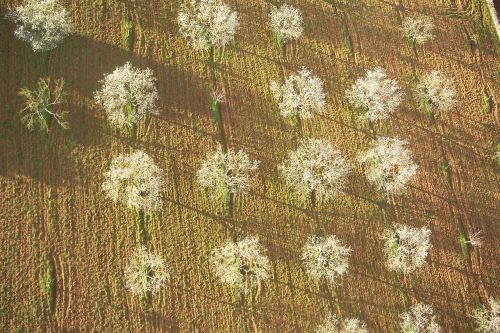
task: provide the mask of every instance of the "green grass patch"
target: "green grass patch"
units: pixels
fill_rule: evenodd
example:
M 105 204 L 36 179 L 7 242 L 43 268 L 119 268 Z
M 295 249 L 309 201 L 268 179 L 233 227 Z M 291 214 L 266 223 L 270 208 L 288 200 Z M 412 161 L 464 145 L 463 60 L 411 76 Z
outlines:
M 145 215 L 144 210 L 141 209 L 137 210 L 136 220 L 138 235 L 138 239 L 141 244 L 144 244 L 146 240 L 145 220 Z
M 486 90 L 483 90 L 482 96 L 483 104 L 483 111 L 488 114 L 492 112 L 493 108 L 494 108 L 493 101 L 492 97 L 488 94 Z
M 347 27 L 345 21 L 342 25 L 342 29 L 341 31 L 342 37 L 344 44 L 348 51 L 350 57 L 352 58 L 354 55 L 354 50 L 351 38 Z
M 55 289 L 56 285 L 55 270 L 54 264 L 50 253 L 46 253 L 44 257 L 42 264 L 40 278 L 40 290 L 45 299 L 45 306 L 49 315 L 53 313 L 55 309 Z
M 449 170 L 449 165 L 447 160 L 443 157 L 441 157 L 438 162 L 438 166 L 440 170 L 442 176 L 445 183 L 448 187 L 451 187 L 451 176 Z
M 134 38 L 134 29 L 133 24 L 128 18 L 124 18 L 122 22 L 122 42 L 123 46 L 127 51 L 131 52 L 133 48 Z
M 285 50 L 285 43 L 280 33 L 278 32 L 274 32 L 273 35 L 273 40 L 276 46 L 280 52 L 284 52 Z
M 468 246 L 467 239 L 463 231 L 464 230 L 460 230 L 458 239 L 460 244 L 463 256 L 467 259 L 469 256 L 469 251 Z

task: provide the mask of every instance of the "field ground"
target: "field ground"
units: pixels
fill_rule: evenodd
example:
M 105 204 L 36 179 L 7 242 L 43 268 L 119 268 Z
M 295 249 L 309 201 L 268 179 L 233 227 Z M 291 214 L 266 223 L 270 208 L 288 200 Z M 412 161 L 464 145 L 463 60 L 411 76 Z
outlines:
M 3 332 L 309 332 L 331 311 L 345 317 L 362 317 L 372 332 L 397 332 L 399 314 L 417 301 L 432 304 L 445 332 L 473 332 L 470 312 L 490 296 L 500 297 L 499 222 L 499 171 L 491 154 L 499 140 L 500 49 L 485 5 L 480 0 L 379 0 L 335 1 L 334 7 L 321 0 L 289 0 L 305 15 L 305 35 L 282 55 L 274 45 L 266 23 L 273 0 L 226 0 L 240 14 L 241 26 L 235 44 L 220 53 L 220 65 L 211 70 L 205 53 L 195 51 L 179 35 L 175 19 L 180 5 L 175 0 L 65 0 L 65 5 L 70 9 L 76 33 L 48 55 L 34 54 L 27 46 L 13 38 L 13 26 L 7 20 L 0 20 L 0 260 L 0 321 Z M 343 93 L 365 69 L 381 66 L 405 88 L 406 98 L 399 112 L 390 120 L 374 126 L 378 135 L 400 136 L 409 142 L 420 170 L 408 193 L 384 207 L 380 196 L 366 182 L 358 164 L 346 193 L 321 206 L 302 205 L 286 191 L 275 167 L 297 143 L 301 135 L 328 139 L 351 160 L 371 142 L 371 132 L 348 106 Z M 167 182 L 164 210 L 148 218 L 145 224 L 147 246 L 167 258 L 172 274 L 166 286 L 147 303 L 134 297 L 123 287 L 123 269 L 140 238 L 135 213 L 106 199 L 99 187 L 113 156 L 143 148 L 165 171 Z M 108 128 L 103 112 L 94 104 L 92 95 L 103 75 L 129 60 L 136 66 L 152 68 L 159 81 L 161 116 L 140 123 L 137 141 Z M 225 93 L 221 122 L 228 147 L 243 149 L 262 162 L 253 190 L 235 198 L 233 217 L 225 217 L 223 207 L 210 201 L 196 183 L 195 174 L 206 154 L 216 149 L 219 129 L 208 107 L 213 75 Z M 218 282 L 206 261 L 210 250 L 232 236 L 259 235 L 273 263 L 272 278 L 263 284 L 255 298 L 242 298 Z M 282 119 L 268 89 L 270 81 L 278 80 L 304 66 L 324 80 L 329 102 L 327 115 L 304 122 L 301 134 L 293 123 Z M 71 130 L 54 129 L 48 137 L 26 131 L 16 114 L 23 102 L 16 92 L 23 86 L 32 87 L 41 76 L 66 79 Z M 387 271 L 380 234 L 391 221 L 431 228 L 433 246 L 426 266 L 408 279 Z M 336 290 L 314 282 L 306 276 L 299 262 L 300 250 L 308 235 L 332 232 L 352 248 L 350 271 Z M 460 106 L 431 123 L 412 95 L 416 77 L 435 68 L 455 77 Z M 431 15 L 437 26 L 437 39 L 413 52 L 399 31 L 402 17 L 419 13 Z M 459 233 L 468 236 L 479 229 L 483 231 L 484 247 L 461 249 Z M 21 1 L 0 0 L 1 16 Z

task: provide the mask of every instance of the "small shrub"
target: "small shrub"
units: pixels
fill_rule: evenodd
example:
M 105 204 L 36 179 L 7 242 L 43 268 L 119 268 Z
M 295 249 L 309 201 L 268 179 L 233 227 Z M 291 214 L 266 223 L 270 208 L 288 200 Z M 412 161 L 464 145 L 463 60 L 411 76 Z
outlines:
M 65 129 L 70 128 L 65 118 L 68 112 L 59 110 L 58 106 L 62 104 L 65 96 L 63 88 L 64 88 L 64 80 L 55 80 L 53 85 L 51 85 L 51 81 L 48 77 L 47 79 L 39 79 L 37 89 L 33 90 L 29 90 L 28 88 L 23 88 L 19 91 L 19 95 L 25 98 L 25 106 L 20 112 L 21 118 L 21 122 L 30 130 L 38 129 L 47 132 L 49 131 L 50 123 L 52 119 L 56 121 L 58 125 Z

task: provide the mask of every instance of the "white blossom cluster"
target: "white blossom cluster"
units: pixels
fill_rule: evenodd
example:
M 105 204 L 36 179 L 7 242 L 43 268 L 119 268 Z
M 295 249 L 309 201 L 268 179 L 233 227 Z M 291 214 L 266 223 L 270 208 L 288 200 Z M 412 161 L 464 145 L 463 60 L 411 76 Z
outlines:
M 285 43 L 289 41 L 298 39 L 302 35 L 303 31 L 303 19 L 300 10 L 288 4 L 284 4 L 279 7 L 274 7 L 270 14 L 270 24 L 275 33 L 277 33 L 283 42 Z
M 138 151 L 129 155 L 121 155 L 113 159 L 109 171 L 105 173 L 105 180 L 102 187 L 107 197 L 116 202 L 121 202 L 131 209 L 135 209 L 147 211 L 156 211 L 161 209 L 162 203 L 162 193 L 164 189 L 164 181 L 162 171 L 154 162 L 152 158 L 142 151 Z
M 422 45 L 428 41 L 434 39 L 434 24 L 432 18 L 428 16 L 418 16 L 414 17 L 408 17 L 403 20 L 402 27 L 403 32 L 408 39 L 412 42 L 418 45 Z
M 483 305 L 473 313 L 472 317 L 475 319 L 477 327 L 476 331 L 480 333 L 500 333 L 500 302 L 493 298 L 489 298 L 488 303 L 488 307 Z
M 334 285 L 338 284 L 337 280 L 345 274 L 346 274 L 349 266 L 349 256 L 351 251 L 349 247 L 342 246 L 341 242 L 333 235 L 324 237 L 316 236 L 311 236 L 303 247 L 302 256 L 302 261 L 306 271 L 314 280 L 318 280 L 324 277 L 330 284 Z
M 249 156 L 243 151 L 235 151 L 229 148 L 225 154 L 219 144 L 216 152 L 212 155 L 208 156 L 197 173 L 197 179 L 199 184 L 204 188 L 209 190 L 213 198 L 216 199 L 223 197 L 228 193 L 237 193 L 246 190 L 250 185 L 252 173 L 258 168 L 260 162 L 255 160 L 251 160 Z
M 326 103 L 326 95 L 323 89 L 323 82 L 320 78 L 313 76 L 308 69 L 302 68 L 298 73 L 290 75 L 281 87 L 276 81 L 271 82 L 271 91 L 278 103 L 278 107 L 281 115 L 285 117 L 293 116 L 297 116 L 301 118 L 308 119 L 312 117 L 316 114 L 324 114 Z
M 433 314 L 433 310 L 432 306 L 420 303 L 413 305 L 409 311 L 401 315 L 401 333 L 438 333 L 442 332 L 441 326 L 437 323 L 435 315 Z
M 359 162 L 365 165 L 365 173 L 368 181 L 376 187 L 378 191 L 388 194 L 400 194 L 404 192 L 408 184 L 415 175 L 417 171 L 418 167 L 413 161 L 411 152 L 404 146 L 408 143 L 398 138 L 380 137 L 371 143 L 370 149 L 358 155 Z
M 139 246 L 134 252 L 127 267 L 125 269 L 125 273 L 124 275 L 127 288 L 133 293 L 143 297 L 149 292 L 160 290 L 164 283 L 169 277 L 167 265 L 164 259 L 157 255 L 147 250 L 145 246 Z
M 270 263 L 268 258 L 265 254 L 265 249 L 259 243 L 259 238 L 255 236 L 245 238 L 237 242 L 228 241 L 224 246 L 214 249 L 209 260 L 212 266 L 214 271 L 223 283 L 231 285 L 245 293 L 257 286 L 260 281 L 268 279 L 270 268 Z
M 392 228 L 388 229 L 385 234 L 385 253 L 387 257 L 389 269 L 397 272 L 401 272 L 406 274 L 414 272 L 424 264 L 428 254 L 429 249 L 431 248 L 430 239 L 431 232 L 427 227 L 415 228 L 401 224 L 397 224 Z
M 363 110 L 362 117 L 372 122 L 389 118 L 391 114 L 395 112 L 397 108 L 403 100 L 404 94 L 395 80 L 388 78 L 385 70 L 381 68 L 376 68 L 367 71 L 365 76 L 359 79 L 352 85 L 351 89 L 346 91 L 347 98 L 352 105 Z
M 322 139 L 303 139 L 297 150 L 288 153 L 288 159 L 278 166 L 288 188 L 298 196 L 303 201 L 307 201 L 313 191 L 319 201 L 326 201 L 344 189 L 347 179 L 352 167 L 341 155 L 340 151 L 335 148 L 329 143 Z
M 319 325 L 314 332 L 317 333 L 368 333 L 365 323 L 357 318 L 352 318 L 340 320 L 333 314 L 329 313 L 322 324 Z
M 60 42 L 72 33 L 72 25 L 70 16 L 66 9 L 55 0 L 28 0 L 25 4 L 17 7 L 7 15 L 7 18 L 14 22 L 16 26 L 14 33 L 17 38 L 30 44 L 34 52 L 47 51 L 56 48 Z
M 433 69 L 433 71 L 424 76 L 417 86 L 420 97 L 422 100 L 430 105 L 433 111 L 446 112 L 455 106 L 457 102 L 453 79 L 448 78 L 439 71 Z
M 159 111 L 156 106 L 158 98 L 158 92 L 155 85 L 156 81 L 152 71 L 148 68 L 144 70 L 133 67 L 128 61 L 124 66 L 116 68 L 112 73 L 106 74 L 101 82 L 102 86 L 100 90 L 94 93 L 94 98 L 104 109 L 109 121 L 112 126 L 120 129 L 129 128 L 140 120 L 146 114 L 158 115 Z
M 206 50 L 212 47 L 222 47 L 233 41 L 236 32 L 239 26 L 239 21 L 238 14 L 231 10 L 229 6 L 225 4 L 220 0 L 189 0 L 182 4 L 177 18 L 180 34 L 191 41 L 195 48 Z

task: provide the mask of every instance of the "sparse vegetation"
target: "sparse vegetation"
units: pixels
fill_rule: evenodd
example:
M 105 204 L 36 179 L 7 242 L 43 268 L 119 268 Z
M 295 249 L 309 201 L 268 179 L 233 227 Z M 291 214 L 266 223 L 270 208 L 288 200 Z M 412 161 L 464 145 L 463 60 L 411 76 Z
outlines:
M 8 13 L 7 18 L 14 22 L 16 26 L 14 33 L 17 38 L 29 44 L 35 52 L 48 51 L 57 47 L 66 37 L 72 33 L 73 28 L 69 14 L 63 6 L 56 0 L 27 0 L 25 4 L 17 7 L 12 11 Z
M 477 309 L 473 312 L 472 316 L 475 320 L 476 326 L 476 331 L 480 333 L 500 333 L 500 302 L 492 297 L 488 299 L 488 305 L 482 305 Z
M 227 152 L 223 152 L 222 148 L 219 144 L 215 153 L 208 156 L 199 169 L 197 175 L 198 183 L 209 192 L 212 199 L 219 200 L 227 197 L 231 193 L 239 193 L 249 188 L 251 180 L 252 173 L 257 170 L 260 161 L 251 160 L 245 152 L 241 151 L 235 151 L 230 148 Z
M 247 293 L 258 286 L 260 282 L 269 278 L 270 264 L 269 260 L 265 254 L 265 249 L 260 245 L 258 237 L 252 236 L 243 239 L 237 242 L 228 241 L 224 246 L 214 249 L 211 254 L 210 261 L 214 271 L 219 278 L 223 283 L 228 284 L 241 291 Z
M 397 272 L 401 272 L 406 274 L 414 272 L 424 264 L 430 248 L 431 248 L 430 239 L 431 232 L 426 226 L 419 229 L 401 224 L 397 224 L 387 230 L 384 236 L 385 240 L 385 253 L 387 257 L 389 269 Z
M 165 261 L 162 257 L 147 250 L 145 246 L 139 246 L 136 249 L 130 259 L 129 263 L 125 269 L 124 276 L 127 288 L 133 293 L 141 297 L 147 297 L 149 292 L 154 292 L 160 290 L 163 286 L 165 282 L 169 277 L 167 265 Z
M 326 101 L 326 95 L 323 89 L 323 82 L 320 78 L 313 76 L 311 72 L 306 68 L 302 68 L 299 72 L 288 77 L 282 87 L 275 81 L 271 81 L 271 90 L 277 103 L 280 114 L 284 117 L 298 117 L 304 119 L 308 119 L 317 114 L 321 115 L 325 113 Z
M 337 318 L 334 314 L 329 313 L 322 324 L 319 325 L 314 332 L 317 333 L 368 333 L 366 326 L 366 324 L 357 318 L 353 318 L 341 320 Z
M 377 190 L 387 195 L 396 195 L 404 193 L 409 183 L 414 177 L 417 171 L 418 167 L 413 161 L 411 152 L 406 148 L 407 142 L 398 138 L 391 138 L 381 137 L 372 142 L 369 149 L 358 156 L 359 162 L 365 165 L 365 173 L 369 182 L 375 186 Z
M 353 167 L 342 157 L 340 152 L 329 143 L 323 140 L 317 139 L 304 139 L 295 151 L 289 152 L 288 159 L 281 163 L 278 167 L 285 181 L 287 188 L 293 192 L 301 201 L 306 202 L 311 199 L 311 195 L 315 196 L 316 200 L 321 201 L 326 201 L 332 198 L 336 194 L 342 192 L 346 184 L 348 175 Z
M 433 40 L 435 38 L 434 31 L 435 30 L 433 21 L 431 17 L 421 15 L 423 16 L 408 17 L 403 20 L 402 29 L 404 34 L 408 40 L 411 46 L 414 47 L 417 45 L 422 45 L 429 41 Z
M 423 77 L 419 83 L 417 88 L 418 90 L 419 96 L 422 102 L 427 104 L 430 111 L 433 114 L 437 112 L 446 112 L 453 108 L 457 103 L 453 80 L 448 78 L 438 71 L 434 70 Z
M 111 126 L 121 129 L 126 128 L 134 135 L 137 122 L 144 116 L 148 114 L 154 115 L 158 115 L 159 111 L 156 105 L 158 98 L 158 92 L 155 85 L 156 81 L 151 70 L 147 69 L 143 70 L 133 67 L 130 63 L 126 63 L 123 67 L 118 67 L 111 74 L 106 74 L 104 78 L 101 82 L 102 86 L 100 90 L 96 91 L 94 95 L 95 100 L 104 108 L 109 122 Z
M 0 185 L 1 209 L 0 330 L 4 332 L 315 332 L 367 333 L 371 332 L 498 332 L 498 305 L 494 283 L 498 266 L 497 239 L 498 173 L 500 169 L 498 71 L 496 63 L 500 50 L 494 31 L 491 1 L 478 0 L 430 2 L 358 0 L 294 1 L 271 0 L 90 1 L 0 0 L 0 12 L 8 14 L 0 33 Z M 27 8 L 53 4 L 55 9 L 29 13 Z M 270 41 L 270 30 L 280 50 Z
M 352 85 L 351 89 L 346 91 L 347 100 L 355 107 L 361 109 L 361 117 L 366 120 L 373 122 L 389 118 L 392 113 L 394 113 L 403 99 L 404 94 L 395 80 L 389 79 L 384 69 L 379 68 L 367 71 L 365 76 L 359 79 Z
M 232 42 L 239 26 L 239 19 L 237 13 L 231 10 L 229 6 L 225 4 L 220 0 L 187 0 L 182 4 L 181 9 L 177 18 L 180 34 L 189 40 L 196 49 L 208 50 L 214 47 L 223 47 Z
M 425 304 L 420 303 L 413 305 L 409 311 L 401 315 L 401 333 L 438 333 L 442 332 L 442 328 L 437 322 L 435 315 L 433 314 L 433 310 L 432 306 Z
M 160 210 L 162 205 L 162 193 L 164 190 L 164 183 L 163 172 L 154 162 L 152 158 L 142 151 L 138 151 L 128 155 L 121 155 L 113 159 L 109 171 L 105 173 L 105 179 L 102 188 L 108 198 L 115 202 L 120 202 L 126 205 L 130 209 L 142 210 L 147 212 Z
M 351 250 L 347 247 L 343 246 L 339 240 L 333 235 L 324 237 L 316 236 L 311 236 L 307 241 L 303 248 L 302 255 L 302 261 L 307 274 L 315 280 L 326 279 L 330 285 L 335 285 L 339 284 L 339 279 L 347 273 L 349 264 L 348 261 Z
M 273 8 L 270 14 L 270 24 L 275 35 L 275 39 L 279 47 L 282 48 L 289 42 L 297 39 L 303 34 L 303 19 L 300 10 L 288 4 L 284 4 L 278 7 Z
M 49 132 L 52 120 L 54 120 L 58 125 L 64 129 L 68 129 L 69 125 L 66 119 L 67 111 L 61 109 L 61 105 L 64 101 L 65 94 L 64 91 L 64 80 L 56 80 L 52 83 L 49 78 L 45 79 L 41 78 L 38 82 L 37 88 L 33 90 L 27 88 L 23 88 L 19 91 L 19 95 L 25 98 L 24 108 L 20 111 L 21 121 L 29 130 L 39 130 L 45 132 Z

